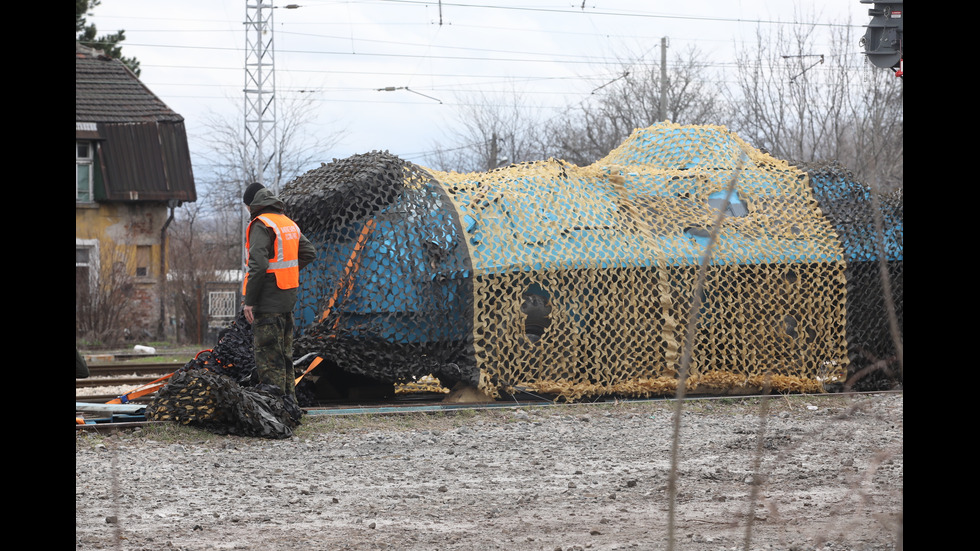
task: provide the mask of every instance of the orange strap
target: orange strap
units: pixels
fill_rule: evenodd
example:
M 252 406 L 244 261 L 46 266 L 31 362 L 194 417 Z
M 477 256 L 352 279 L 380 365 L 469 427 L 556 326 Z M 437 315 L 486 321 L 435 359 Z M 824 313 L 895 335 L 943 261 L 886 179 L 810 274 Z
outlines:
M 305 371 L 300 376 L 295 379 L 295 384 L 299 384 L 303 377 L 310 372 L 322 361 L 322 357 L 317 356 L 311 363 Z
M 360 262 L 360 255 L 369 237 L 376 225 L 376 221 L 372 219 L 366 222 L 357 240 L 350 256 L 344 269 L 344 275 L 327 304 L 318 321 L 321 322 L 327 318 L 338 301 L 341 292 L 343 292 L 343 299 L 347 299 L 352 291 L 354 278 L 359 268 Z
M 164 381 L 173 376 L 177 372 L 174 372 L 157 379 L 105 403 L 108 404 L 120 404 L 127 403 L 132 400 L 154 392 L 165 385 Z M 198 352 L 195 356 L 195 361 L 203 352 L 212 352 L 211 348 Z
M 106 402 L 106 404 L 122 404 L 127 403 L 132 400 L 154 392 L 165 385 L 165 381 L 174 375 L 176 372 L 166 375 L 135 389 L 112 400 Z M 311 363 L 305 371 L 295 380 L 295 384 L 299 383 L 305 375 L 312 371 L 324 358 L 317 356 Z M 202 353 L 212 351 L 210 350 L 203 350 L 196 355 L 195 359 Z
M 176 372 L 164 376 L 154 381 L 107 402 L 107 404 L 122 404 L 150 393 L 154 392 L 165 385 L 164 381 L 173 376 Z M 299 383 L 305 375 L 312 371 L 324 358 L 317 356 L 311 363 L 305 371 L 295 380 L 295 384 Z
M 165 385 L 164 381 L 174 375 L 173 372 L 147 384 L 137 388 L 112 400 L 105 403 L 108 404 L 120 404 L 127 403 L 133 399 L 138 398 L 154 392 Z

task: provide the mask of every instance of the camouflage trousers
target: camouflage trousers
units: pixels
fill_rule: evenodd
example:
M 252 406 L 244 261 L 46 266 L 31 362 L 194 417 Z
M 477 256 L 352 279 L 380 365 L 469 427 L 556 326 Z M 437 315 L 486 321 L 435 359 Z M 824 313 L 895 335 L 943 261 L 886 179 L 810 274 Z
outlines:
M 283 313 L 256 313 L 252 324 L 254 353 L 256 368 L 256 372 L 261 383 L 281 387 L 285 396 L 292 396 L 295 400 L 295 376 L 292 358 L 294 323 L 292 311 Z

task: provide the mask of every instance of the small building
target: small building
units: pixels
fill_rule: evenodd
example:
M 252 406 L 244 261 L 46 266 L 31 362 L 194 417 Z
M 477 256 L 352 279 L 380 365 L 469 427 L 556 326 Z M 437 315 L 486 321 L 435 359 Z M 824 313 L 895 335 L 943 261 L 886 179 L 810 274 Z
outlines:
M 206 312 L 204 343 L 217 343 L 221 332 L 228 327 L 236 318 L 240 310 L 240 304 L 242 297 L 242 282 L 245 273 L 241 270 L 220 270 L 215 273 L 215 277 L 204 283 L 205 292 L 204 297 L 207 307 L 201 310 Z
M 166 278 L 166 232 L 176 210 L 183 202 L 196 202 L 196 190 L 183 117 L 172 110 L 151 91 L 121 61 L 107 57 L 101 52 L 76 43 L 76 338 L 82 333 L 107 342 L 126 336 L 143 339 L 164 337 L 167 317 L 163 297 Z

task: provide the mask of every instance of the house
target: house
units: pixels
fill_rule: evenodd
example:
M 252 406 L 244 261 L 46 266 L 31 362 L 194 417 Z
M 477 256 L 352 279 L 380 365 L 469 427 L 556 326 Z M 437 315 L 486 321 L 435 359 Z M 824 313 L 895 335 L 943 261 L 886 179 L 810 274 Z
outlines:
M 183 117 L 173 111 L 151 91 L 120 61 L 106 57 L 102 52 L 76 44 L 76 338 L 84 334 L 108 342 L 126 335 L 147 339 L 164 337 L 167 318 L 163 296 L 166 278 L 166 232 L 176 210 L 183 202 L 196 202 L 196 190 Z

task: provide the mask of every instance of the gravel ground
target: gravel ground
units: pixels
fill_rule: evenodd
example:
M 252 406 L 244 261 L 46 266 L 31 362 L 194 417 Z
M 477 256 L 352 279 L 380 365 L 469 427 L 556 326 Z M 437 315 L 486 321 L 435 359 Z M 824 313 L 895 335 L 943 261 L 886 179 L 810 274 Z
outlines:
M 308 415 L 291 439 L 268 440 L 214 435 L 194 429 L 167 426 L 107 435 L 76 433 L 76 549 L 175 550 L 544 550 L 670 550 L 691 550 L 901 550 L 903 499 L 903 395 L 883 393 L 853 397 L 838 395 L 687 401 L 682 418 L 674 506 L 670 484 L 674 406 L 672 401 L 558 405 L 529 408 L 498 408 L 442 414 L 404 414 L 357 416 Z

